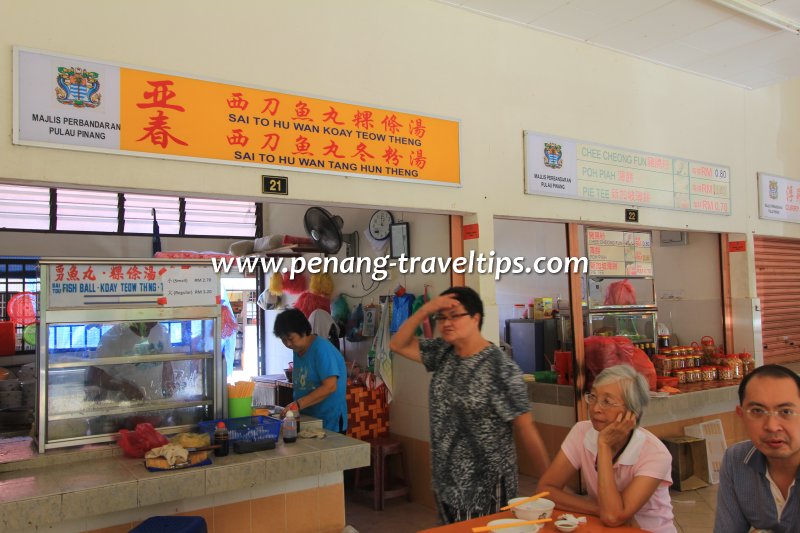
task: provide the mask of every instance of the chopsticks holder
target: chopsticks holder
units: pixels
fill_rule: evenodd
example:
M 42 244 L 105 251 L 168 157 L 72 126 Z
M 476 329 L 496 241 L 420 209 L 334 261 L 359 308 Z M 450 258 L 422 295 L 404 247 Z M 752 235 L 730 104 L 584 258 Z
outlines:
M 495 525 L 490 527 L 486 526 L 472 528 L 472 532 L 475 533 L 491 532 L 498 529 L 517 527 L 525 525 L 530 525 L 551 522 L 552 520 L 550 517 L 545 519 L 541 519 L 529 521 L 516 522 L 507 524 Z
M 527 498 L 521 500 L 509 505 L 505 506 L 500 509 L 502 511 L 508 510 L 512 508 L 541 498 L 550 494 L 548 491 L 544 491 Z

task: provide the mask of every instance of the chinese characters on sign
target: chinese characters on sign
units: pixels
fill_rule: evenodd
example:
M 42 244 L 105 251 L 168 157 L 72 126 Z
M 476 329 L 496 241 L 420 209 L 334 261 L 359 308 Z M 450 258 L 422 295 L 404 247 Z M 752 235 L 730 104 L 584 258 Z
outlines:
M 67 144 L 132 154 L 149 154 L 161 157 L 199 159 L 204 161 L 308 170 L 318 172 L 455 185 L 460 185 L 459 126 L 457 121 L 339 102 L 152 72 L 15 49 L 21 68 L 18 72 L 19 119 L 14 128 L 14 143 Z M 77 124 L 86 128 L 86 136 L 102 134 L 105 142 L 66 138 L 59 130 L 64 124 Z M 76 85 L 90 87 L 82 92 L 70 89 L 73 77 Z M 114 130 L 114 136 L 107 136 L 103 128 Z M 71 103 L 68 118 L 64 102 Z M 65 78 L 65 71 L 79 73 Z M 54 64 L 65 65 L 54 71 Z
M 791 222 L 800 222 L 800 181 L 767 174 L 759 173 L 758 178 L 759 200 L 759 218 Z
M 189 305 L 215 305 L 220 283 L 211 266 L 156 265 L 140 264 L 73 264 L 65 263 L 49 265 L 49 307 L 76 307 L 86 305 L 135 302 L 157 304 L 161 306 L 174 307 Z
M 647 232 L 634 232 L 614 231 L 590 228 L 586 232 L 586 241 L 589 264 L 589 275 L 621 276 L 653 276 L 653 271 L 651 248 L 651 234 Z
M 525 157 L 526 193 L 546 195 L 723 215 L 730 215 L 730 172 L 729 167 L 588 143 L 525 131 Z

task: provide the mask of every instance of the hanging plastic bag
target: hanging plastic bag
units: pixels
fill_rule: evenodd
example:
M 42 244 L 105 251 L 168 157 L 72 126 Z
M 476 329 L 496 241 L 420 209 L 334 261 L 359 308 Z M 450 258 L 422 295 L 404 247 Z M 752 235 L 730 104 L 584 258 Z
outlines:
M 358 342 L 364 340 L 361 334 L 361 330 L 363 321 L 363 308 L 361 304 L 358 304 L 351 313 L 347 323 L 347 340 L 351 342 Z
M 372 350 L 375 356 L 375 372 L 377 381 L 382 382 L 386 389 L 387 403 L 391 403 L 392 399 L 393 383 L 393 370 L 392 355 L 389 345 L 390 341 L 389 318 L 390 313 L 388 307 L 388 303 L 381 304 L 381 316 L 378 331 L 373 343 Z M 377 387 L 381 384 L 377 382 Z
M 338 298 L 331 304 L 331 314 L 338 327 L 340 337 L 345 336 L 347 332 L 347 323 L 350 312 L 349 306 L 344 296 L 340 294 Z
M 392 311 L 392 317 L 390 329 L 390 333 L 395 333 L 411 314 L 412 305 L 415 298 L 413 294 L 407 293 L 393 296 Z
M 283 279 L 280 273 L 275 272 L 270 276 L 269 280 L 268 291 L 272 294 L 276 296 L 281 296 L 283 292 Z

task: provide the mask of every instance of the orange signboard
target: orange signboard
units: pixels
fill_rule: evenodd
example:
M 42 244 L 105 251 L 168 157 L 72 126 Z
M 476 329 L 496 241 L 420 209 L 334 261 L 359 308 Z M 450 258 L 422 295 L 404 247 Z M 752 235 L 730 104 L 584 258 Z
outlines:
M 232 164 L 460 186 L 459 121 L 205 80 L 121 66 L 15 47 L 15 109 L 13 143 L 62 148 Z
M 220 160 L 263 166 L 287 167 L 343 174 L 356 174 L 379 177 L 459 184 L 459 123 L 454 121 L 357 105 L 137 70 L 120 68 L 121 150 Z

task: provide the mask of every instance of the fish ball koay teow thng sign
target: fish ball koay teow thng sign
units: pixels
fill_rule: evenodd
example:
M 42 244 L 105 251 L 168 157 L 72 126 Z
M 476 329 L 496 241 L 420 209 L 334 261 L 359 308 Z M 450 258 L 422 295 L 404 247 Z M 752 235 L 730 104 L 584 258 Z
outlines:
M 460 186 L 459 122 L 454 120 L 216 82 L 15 48 L 15 110 L 14 143 L 73 149 L 287 169 L 454 186 Z

